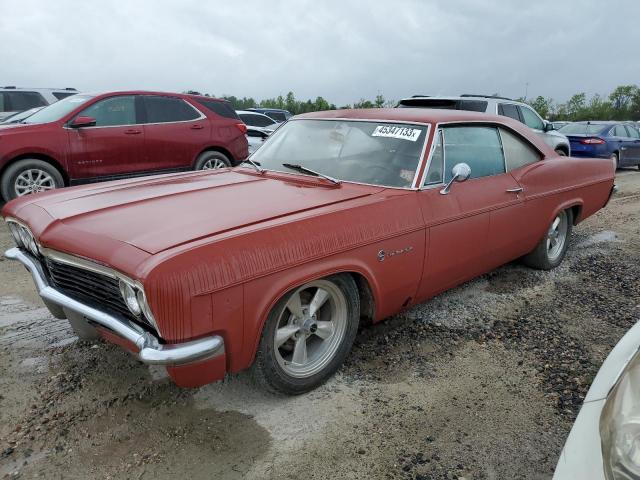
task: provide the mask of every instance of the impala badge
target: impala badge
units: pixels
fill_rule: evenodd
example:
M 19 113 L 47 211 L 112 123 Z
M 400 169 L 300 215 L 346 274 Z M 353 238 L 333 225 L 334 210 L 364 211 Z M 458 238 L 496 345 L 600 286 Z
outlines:
M 384 250 L 380 250 L 377 255 L 378 261 L 383 262 L 386 258 L 390 258 L 399 255 L 411 252 L 413 250 L 413 246 L 404 247 L 406 248 L 385 252 Z

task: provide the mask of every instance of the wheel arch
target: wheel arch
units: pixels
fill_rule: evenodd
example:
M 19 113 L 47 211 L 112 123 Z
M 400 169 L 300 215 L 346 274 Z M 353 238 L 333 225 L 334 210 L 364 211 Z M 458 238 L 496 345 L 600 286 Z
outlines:
M 230 151 L 224 147 L 217 145 L 210 145 L 200 150 L 193 159 L 191 167 L 194 168 L 199 157 L 203 154 L 207 152 L 213 151 L 221 153 L 225 155 L 231 162 L 232 166 L 237 163 L 237 161 Z
M 0 170 L 0 178 L 2 178 L 7 169 L 12 165 L 22 160 L 34 159 L 43 161 L 49 164 L 53 167 L 57 169 L 63 178 L 65 186 L 68 186 L 70 180 L 66 171 L 60 162 L 53 157 L 49 155 L 41 153 L 23 153 L 12 158 L 4 164 Z
M 563 202 L 556 207 L 553 211 L 552 215 L 549 217 L 548 222 L 549 223 L 562 211 L 567 210 L 571 210 L 572 214 L 572 225 L 576 225 L 582 220 L 581 217 L 584 201 L 581 199 L 572 199 Z
M 245 331 L 243 359 L 231 359 L 231 371 L 238 371 L 248 367 L 253 363 L 269 314 L 280 299 L 294 289 L 308 282 L 338 274 L 346 274 L 352 277 L 357 287 L 359 300 L 361 304 L 360 321 L 365 323 L 372 323 L 376 318 L 379 295 L 376 283 L 372 273 L 363 265 L 347 265 L 343 266 L 326 266 L 313 271 L 297 272 L 288 272 L 284 275 L 280 274 L 275 278 L 259 279 L 260 284 L 268 285 L 268 291 L 263 291 L 264 295 L 260 305 L 251 307 L 247 297 L 246 288 L 253 288 L 250 283 L 245 286 Z M 253 317 L 255 324 L 251 321 Z

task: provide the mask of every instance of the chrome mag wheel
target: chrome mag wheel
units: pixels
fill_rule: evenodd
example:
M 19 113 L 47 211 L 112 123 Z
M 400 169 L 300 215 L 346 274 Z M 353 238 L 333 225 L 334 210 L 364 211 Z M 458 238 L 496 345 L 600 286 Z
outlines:
M 297 378 L 307 378 L 321 371 L 331 362 L 339 348 L 347 330 L 348 316 L 347 300 L 343 292 L 332 282 L 325 280 L 317 280 L 301 286 L 291 295 L 278 319 L 273 340 L 275 355 L 278 363 L 287 375 Z
M 212 158 L 203 163 L 202 170 L 226 168 L 227 164 L 221 159 L 217 158 Z
M 43 170 L 33 168 L 25 170 L 18 175 L 14 183 L 15 192 L 17 196 L 23 196 L 28 194 L 46 191 L 56 188 L 56 183 L 53 177 L 47 172 Z
M 562 253 L 567 238 L 568 226 L 568 219 L 566 211 L 561 211 L 551 224 L 547 234 L 546 242 L 548 258 L 552 262 L 558 259 Z

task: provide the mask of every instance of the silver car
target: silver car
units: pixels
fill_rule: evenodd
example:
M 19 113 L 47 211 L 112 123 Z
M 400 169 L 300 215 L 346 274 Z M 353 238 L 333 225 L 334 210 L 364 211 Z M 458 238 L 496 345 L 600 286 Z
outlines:
M 401 100 L 397 106 L 401 108 L 430 108 L 464 110 L 507 116 L 523 123 L 535 131 L 550 146 L 560 155 L 570 156 L 570 143 L 566 136 L 556 131 L 553 124 L 541 118 L 539 114 L 530 106 L 522 102 L 515 101 L 504 97 L 463 94 L 459 96 L 428 96 L 418 95 Z
M 626 333 L 613 349 L 598 372 L 589 390 L 563 449 L 552 480 L 627 480 L 640 478 L 640 321 Z
M 13 86 L 0 87 L 0 121 L 13 114 L 34 108 L 47 106 L 67 97 L 78 93 L 75 88 L 20 88 Z
M 248 128 L 270 134 L 281 125 L 268 116 L 261 113 L 243 110 L 236 110 L 236 112 L 242 121 L 246 124 Z

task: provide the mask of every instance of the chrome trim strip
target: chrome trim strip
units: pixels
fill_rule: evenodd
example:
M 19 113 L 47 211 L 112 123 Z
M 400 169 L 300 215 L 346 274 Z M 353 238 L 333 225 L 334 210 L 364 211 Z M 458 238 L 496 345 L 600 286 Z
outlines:
M 132 343 L 138 348 L 137 357 L 146 364 L 165 365 L 181 365 L 219 356 L 225 353 L 223 337 L 217 336 L 211 336 L 179 344 L 161 345 L 159 339 L 132 322 L 115 317 L 93 307 L 84 304 L 67 296 L 49 285 L 38 261 L 18 248 L 14 247 L 5 252 L 5 257 L 22 263 L 32 275 L 39 295 L 45 300 L 69 309 L 110 330 L 119 336 Z

